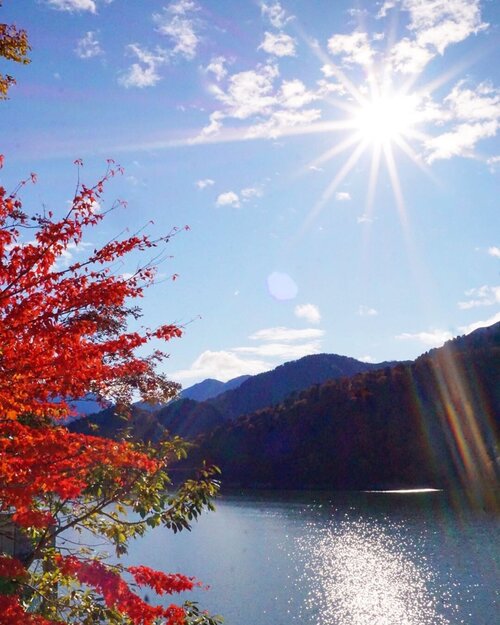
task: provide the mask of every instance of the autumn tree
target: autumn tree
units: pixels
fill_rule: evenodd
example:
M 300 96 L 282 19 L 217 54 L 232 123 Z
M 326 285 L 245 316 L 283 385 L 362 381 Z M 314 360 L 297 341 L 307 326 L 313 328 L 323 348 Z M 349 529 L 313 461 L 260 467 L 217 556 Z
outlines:
M 10 61 L 28 65 L 30 61 L 27 55 L 30 49 L 28 38 L 26 31 L 17 27 L 15 24 L 10 24 L 0 23 L 0 56 Z M 7 99 L 9 88 L 17 81 L 9 74 L 4 74 L 0 73 L 0 100 Z M 0 9 L 3 3 L 0 1 Z
M 182 592 L 199 585 L 198 581 L 180 574 L 166 574 L 144 566 L 126 567 L 121 561 L 129 540 L 160 524 L 175 531 L 185 529 L 206 508 L 217 489 L 216 470 L 203 466 L 198 476 L 172 490 L 168 469 L 171 462 L 186 455 L 187 445 L 179 439 L 163 440 L 156 444 L 119 441 L 70 432 L 63 423 L 71 413 L 69 398 L 84 398 L 88 393 L 114 402 L 124 415 L 134 396 L 147 401 L 163 401 L 174 396 L 177 387 L 155 371 L 155 365 L 164 355 L 156 350 L 149 356 L 139 356 L 137 350 L 154 338 L 167 341 L 182 334 L 181 328 L 171 324 L 151 329 L 129 330 L 126 322 L 132 319 L 137 326 L 140 313 L 134 302 L 154 280 L 156 266 L 147 261 L 132 275 L 117 273 L 116 262 L 133 252 L 144 252 L 153 257 L 179 230 L 153 240 L 142 233 L 114 239 L 77 260 L 62 262 L 72 247 L 81 246 L 85 232 L 99 225 L 109 212 L 99 207 L 104 185 L 121 170 L 111 161 L 105 174 L 93 187 L 79 183 L 69 209 L 60 217 L 49 212 L 31 213 L 23 209 L 20 195 L 28 179 L 11 192 L 0 186 L 0 539 L 7 545 L 14 529 L 22 536 L 23 549 L 15 553 L 0 553 L 0 623 L 11 625 L 48 625 L 54 623 L 152 625 L 214 624 L 219 622 L 199 610 L 196 604 L 148 605 L 136 590 L 146 586 L 160 595 Z M 104 538 L 114 550 L 114 561 L 86 544 L 68 540 L 68 534 Z

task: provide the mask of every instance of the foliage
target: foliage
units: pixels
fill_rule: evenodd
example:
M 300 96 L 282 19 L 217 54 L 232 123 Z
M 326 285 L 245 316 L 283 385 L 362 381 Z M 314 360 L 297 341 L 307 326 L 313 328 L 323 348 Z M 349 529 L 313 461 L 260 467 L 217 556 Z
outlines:
M 27 34 L 25 30 L 17 28 L 15 24 L 8 24 L 0 23 L 0 56 L 8 60 L 27 65 L 30 61 L 27 55 L 30 49 Z M 4 75 L 0 73 L 0 100 L 7 99 L 8 90 L 17 81 L 9 74 Z M 3 5 L 0 0 L 0 7 Z
M 127 320 L 139 318 L 139 310 L 128 303 L 154 281 L 155 267 L 148 261 L 131 276 L 116 273 L 116 261 L 130 253 L 164 246 L 178 230 L 156 240 L 137 234 L 121 239 L 113 239 L 81 260 L 62 263 L 70 250 L 82 244 L 84 232 L 98 225 L 106 216 L 99 203 L 104 185 L 121 170 L 110 161 L 105 175 L 92 188 L 79 183 L 70 208 L 61 219 L 51 213 L 29 214 L 22 209 L 20 193 L 26 181 L 10 194 L 0 186 L 0 534 L 7 536 L 14 526 L 23 532 L 25 547 L 16 557 L 0 553 L 0 612 L 3 624 L 94 623 L 149 625 L 153 623 L 213 625 L 218 622 L 189 602 L 181 606 L 151 606 L 133 589 L 146 586 L 160 595 L 182 592 L 200 584 L 180 574 L 169 575 L 143 567 L 125 567 L 117 557 L 114 563 L 85 543 L 91 539 L 105 539 L 119 557 L 127 552 L 127 542 L 159 524 L 176 531 L 189 529 L 190 522 L 212 506 L 210 499 L 217 491 L 217 470 L 208 467 L 173 491 L 167 470 L 171 462 L 185 457 L 188 445 L 179 439 L 140 443 L 124 439 L 117 441 L 68 431 L 63 421 L 72 411 L 65 398 L 80 398 L 91 392 L 99 398 L 112 399 L 123 413 L 137 391 L 145 401 L 165 401 L 176 393 L 177 387 L 155 371 L 155 365 L 164 355 L 157 350 L 152 356 L 138 356 L 136 350 L 152 339 L 168 340 L 181 335 L 181 329 L 169 323 L 155 329 L 128 331 Z M 68 533 L 81 536 L 81 541 L 71 541 Z

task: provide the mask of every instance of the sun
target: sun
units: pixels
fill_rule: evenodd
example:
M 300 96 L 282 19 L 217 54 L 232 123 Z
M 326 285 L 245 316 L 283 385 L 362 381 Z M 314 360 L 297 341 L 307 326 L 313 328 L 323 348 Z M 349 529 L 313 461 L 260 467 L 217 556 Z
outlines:
M 358 108 L 353 112 L 352 121 L 355 130 L 358 134 L 361 141 L 374 145 L 381 146 L 393 143 L 399 143 L 404 139 L 412 135 L 418 121 L 416 100 L 411 94 L 386 93 L 377 95 L 361 102 Z

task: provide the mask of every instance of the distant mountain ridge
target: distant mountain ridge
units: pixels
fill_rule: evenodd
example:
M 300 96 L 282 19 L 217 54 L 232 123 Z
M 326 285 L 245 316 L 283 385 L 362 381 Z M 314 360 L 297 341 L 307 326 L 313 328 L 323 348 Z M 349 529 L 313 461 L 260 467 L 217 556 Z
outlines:
M 121 431 L 128 427 L 134 437 L 155 440 L 167 431 L 171 435 L 177 435 L 191 439 L 243 414 L 278 403 L 293 393 L 335 377 L 350 376 L 356 373 L 392 365 L 392 362 L 375 364 L 362 362 L 349 357 L 332 354 L 319 354 L 307 356 L 284 364 L 272 370 L 253 376 L 240 376 L 225 383 L 216 380 L 208 379 L 181 392 L 180 397 L 162 406 L 157 407 L 138 402 L 133 406 L 132 419 L 127 422 L 115 415 L 113 409 L 109 408 L 71 425 L 73 430 L 83 432 L 95 432 L 108 437 L 119 437 Z M 196 401 L 193 397 L 210 396 L 206 401 Z
M 210 378 L 204 380 L 187 388 L 182 390 L 179 395 L 180 398 L 195 400 L 199 402 L 213 398 L 227 391 L 238 388 L 241 384 L 251 377 L 250 375 L 242 375 L 225 382 Z
M 295 392 L 301 391 L 314 384 L 318 384 L 330 379 L 344 377 L 393 365 L 393 362 L 376 364 L 362 362 L 350 357 L 331 354 L 319 354 L 307 356 L 284 364 L 272 370 L 248 378 L 236 388 L 225 392 L 203 402 L 194 402 L 189 399 L 181 399 L 166 406 L 157 413 L 158 420 L 170 433 L 191 439 L 215 427 L 242 415 L 277 404 Z

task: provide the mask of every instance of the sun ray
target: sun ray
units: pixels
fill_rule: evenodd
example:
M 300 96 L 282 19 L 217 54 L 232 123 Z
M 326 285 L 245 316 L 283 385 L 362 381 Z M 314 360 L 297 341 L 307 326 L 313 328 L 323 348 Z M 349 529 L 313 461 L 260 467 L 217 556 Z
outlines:
M 359 142 L 359 137 L 356 135 L 351 135 L 345 139 L 345 140 L 326 151 L 318 157 L 306 165 L 307 169 L 317 167 L 322 164 L 347 150 L 350 147 L 354 144 Z
M 415 165 L 433 181 L 436 185 L 440 184 L 438 179 L 432 172 L 429 167 L 425 164 L 419 156 L 413 149 L 409 143 L 402 137 L 397 137 L 394 141 L 399 148 L 408 156 Z
M 320 198 L 313 208 L 309 212 L 300 230 L 299 236 L 302 236 L 319 214 L 333 194 L 345 178 L 357 163 L 367 146 L 366 142 L 360 142 L 335 177 L 322 194 Z

